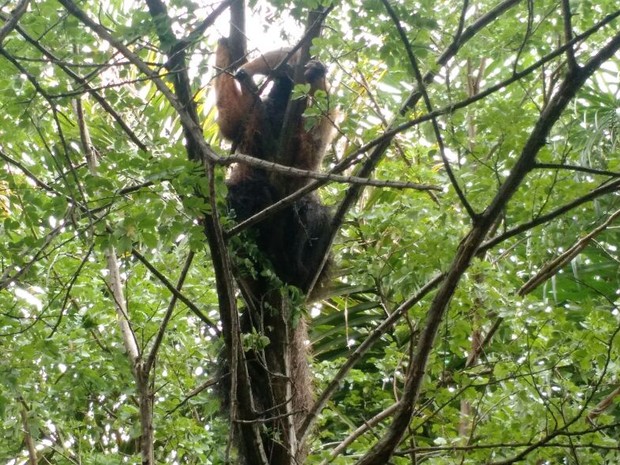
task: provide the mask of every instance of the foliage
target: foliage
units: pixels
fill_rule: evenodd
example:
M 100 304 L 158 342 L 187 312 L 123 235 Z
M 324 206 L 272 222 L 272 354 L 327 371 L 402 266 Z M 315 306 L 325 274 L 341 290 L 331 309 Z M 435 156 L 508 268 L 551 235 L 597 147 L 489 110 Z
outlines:
M 326 183 L 319 195 L 337 211 L 347 196 L 352 196 L 333 249 L 337 264 L 333 286 L 323 302 L 308 307 L 317 396 L 334 383 L 339 387 L 327 400 L 309 440 L 312 451 L 307 463 L 349 464 L 373 455 L 373 445 L 388 432 L 422 350 L 429 315 L 437 308 L 441 284 L 498 197 L 505 202 L 454 285 L 425 363 L 411 418 L 386 463 L 545 463 L 608 464 L 620 462 L 620 313 L 620 237 L 617 218 L 525 293 L 521 286 L 611 217 L 620 207 L 619 45 L 562 109 L 513 195 L 501 190 L 521 168 L 520 160 L 566 76 L 576 72 L 608 44 L 619 41 L 618 2 L 520 1 L 349 1 L 336 4 L 312 50 L 328 65 L 333 88 L 328 103 L 339 107 L 338 134 L 327 155 L 326 171 L 351 157 L 345 174 L 382 180 L 353 195 L 354 180 Z M 204 221 L 218 209 L 224 230 L 233 226 L 224 209 L 226 158 L 215 162 L 214 199 L 201 164 L 188 160 L 180 114 L 157 83 L 173 90 L 166 43 L 160 43 L 152 17 L 141 3 L 115 1 L 74 3 L 136 56 L 131 59 L 68 9 L 69 0 L 31 2 L 20 18 L 14 1 L 2 7 L 1 45 L 0 186 L 0 352 L 0 462 L 37 463 L 140 463 L 142 428 L 135 368 L 157 347 L 151 378 L 155 459 L 161 463 L 225 463 L 230 425 L 221 412 L 214 380 L 221 374 L 220 305 L 215 251 L 205 239 Z M 227 147 L 219 141 L 213 111 L 212 79 L 216 72 L 211 57 L 217 38 L 228 31 L 224 14 L 186 49 L 189 76 L 205 138 L 216 155 L 226 156 Z M 316 2 L 277 2 L 250 4 L 249 18 L 265 30 L 253 33 L 285 36 L 293 43 L 302 37 L 300 22 Z M 173 0 L 166 4 L 176 38 L 189 37 L 218 5 Z M 143 359 L 137 361 L 128 356 L 106 258 L 112 249 L 117 255 L 128 321 Z M 419 94 L 412 108 L 400 111 L 420 86 L 415 64 L 425 79 L 429 107 Z M 479 21 L 501 4 L 510 5 L 481 27 Z M 264 335 L 247 335 L 246 345 L 267 344 Z M 380 155 L 367 174 L 359 171 L 375 152 Z M 391 314 L 399 316 L 379 334 L 377 329 Z M 172 287 L 185 299 L 174 305 Z M 135 64 L 139 60 L 151 71 L 149 76 Z M 565 49 L 567 36 L 580 38 Z M 84 141 L 83 121 L 91 140 Z M 98 166 L 87 163 L 90 151 Z M 163 327 L 161 347 L 155 340 Z

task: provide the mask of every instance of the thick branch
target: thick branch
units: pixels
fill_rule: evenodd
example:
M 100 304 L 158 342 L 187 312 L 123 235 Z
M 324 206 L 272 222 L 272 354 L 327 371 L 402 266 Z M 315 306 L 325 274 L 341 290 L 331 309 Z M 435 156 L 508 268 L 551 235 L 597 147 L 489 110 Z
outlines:
M 533 168 L 537 154 L 543 146 L 552 128 L 566 107 L 586 81 L 603 62 L 615 54 L 620 47 L 620 34 L 618 34 L 578 72 L 569 73 L 550 102 L 545 108 L 530 135 L 515 166 L 498 192 L 477 223 L 461 243 L 446 277 L 431 304 L 427 316 L 406 381 L 399 409 L 386 435 L 359 461 L 357 465 L 381 465 L 387 463 L 410 423 L 437 331 L 461 277 L 465 273 L 489 230 L 518 188 L 529 171 Z
M 181 117 L 181 122 L 186 140 L 187 153 L 190 160 L 199 160 L 203 162 L 203 168 L 208 180 L 209 190 L 207 197 L 210 207 L 210 212 L 204 212 L 204 226 L 215 274 L 220 316 L 225 344 L 229 355 L 231 370 L 231 401 L 230 412 L 231 424 L 235 424 L 237 417 L 237 401 L 241 406 L 245 416 L 253 416 L 254 408 L 250 385 L 246 367 L 242 359 L 242 350 L 240 338 L 239 319 L 233 287 L 233 277 L 230 260 L 219 218 L 216 199 L 214 165 L 218 158 L 206 143 L 202 134 L 187 71 L 185 56 L 185 46 L 182 42 L 174 41 L 171 21 L 167 14 L 165 5 L 159 0 L 146 0 L 157 29 L 160 41 L 169 57 L 169 68 L 174 74 L 174 88 L 176 97 L 169 101 L 178 103 L 175 108 Z M 257 465 L 267 465 L 267 457 L 262 443 L 258 424 L 252 423 L 240 426 L 246 444 L 253 444 L 245 449 L 250 462 Z
M 318 178 L 312 182 L 256 215 L 252 216 L 229 231 L 232 235 L 233 229 L 237 232 L 236 228 L 243 229 L 255 224 L 262 218 L 270 216 L 296 200 L 326 184 L 329 179 L 323 177 L 342 172 L 352 166 L 356 161 L 360 160 L 362 155 L 374 148 L 380 146 L 386 149 L 396 135 L 440 115 L 449 114 L 475 103 L 521 79 L 537 70 L 566 51 L 567 47 L 590 36 L 620 16 L 620 11 L 607 16 L 597 24 L 572 40 L 571 44 L 566 44 L 542 58 L 538 61 L 507 79 L 486 89 L 467 99 L 413 119 L 400 125 L 392 125 L 379 137 L 361 147 L 341 161 L 328 172 L 316 177 L 310 172 L 302 172 L 305 176 Z M 247 160 L 248 164 L 281 170 L 285 174 L 289 167 L 267 162 L 258 162 L 250 157 L 240 159 Z M 484 19 L 488 21 L 495 19 L 498 7 L 493 12 L 483 16 L 476 24 L 480 23 Z M 463 34 L 463 37 L 469 38 L 473 35 L 474 26 L 470 26 Z M 502 5 L 502 10 L 514 5 L 514 0 L 511 0 Z M 226 158 L 220 158 L 218 162 L 224 165 L 228 163 Z M 442 58 L 449 55 L 445 52 L 438 61 L 447 61 Z M 359 174 L 353 178 L 360 179 L 366 179 Z M 248 157 L 244 155 L 235 155 L 235 157 Z M 292 169 L 291 174 L 298 171 Z M 535 166 L 542 167 L 543 163 Z M 377 152 L 373 151 L 370 157 Z
M 570 5 L 570 0 L 562 0 L 562 14 L 564 30 L 565 40 L 566 43 L 570 43 L 573 38 L 572 17 Z M 578 66 L 575 55 L 575 51 L 571 45 L 567 50 L 567 57 L 569 72 L 576 70 Z
M 12 11 L 12 15 L 0 29 L 0 46 L 1 46 L 8 34 L 16 27 L 19 20 L 27 10 L 28 5 L 30 0 L 20 0 L 16 8 Z
M 247 54 L 247 39 L 245 31 L 245 0 L 232 0 L 230 3 L 230 19 L 229 42 L 231 50 L 231 55 L 232 61 L 240 66 L 245 62 L 245 58 Z
M 126 349 L 130 362 L 131 368 L 137 378 L 137 369 L 140 356 L 140 352 L 135 334 L 131 327 L 126 305 L 115 249 L 113 247 L 109 247 L 105 254 L 107 262 L 108 274 L 108 283 L 110 291 L 112 295 L 121 331 L 122 339 Z
M 293 141 L 293 137 L 306 106 L 306 99 L 290 99 L 286 108 L 279 141 L 278 149 L 275 160 L 284 165 L 291 165 L 292 156 L 294 155 L 291 149 L 291 145 Z M 315 10 L 309 12 L 304 35 L 295 48 L 300 48 L 300 58 L 294 70 L 294 82 L 298 83 L 303 82 L 304 68 L 310 56 L 309 50 L 313 39 L 319 37 L 321 32 L 323 22 L 329 13 L 333 8 L 333 3 L 331 6 Z

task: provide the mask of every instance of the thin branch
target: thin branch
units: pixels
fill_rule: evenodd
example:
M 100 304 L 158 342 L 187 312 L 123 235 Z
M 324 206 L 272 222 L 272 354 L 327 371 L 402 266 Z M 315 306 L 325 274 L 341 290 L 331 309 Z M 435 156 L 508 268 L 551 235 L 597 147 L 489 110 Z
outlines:
M 425 82 L 418 65 L 410 43 L 397 15 L 388 0 L 382 0 L 384 6 L 395 25 L 405 49 L 417 83 L 417 88 L 423 99 L 428 112 L 433 113 L 433 108 L 427 91 Z M 439 148 L 439 152 L 443 162 L 444 167 L 452 185 L 463 206 L 472 220 L 475 221 L 478 215 L 471 206 L 460 186 L 455 176 L 451 167 L 445 151 L 445 146 L 437 120 L 434 116 L 431 121 L 437 143 Z
M 398 409 L 398 404 L 396 403 L 383 410 L 370 419 L 364 422 L 364 424 L 359 427 L 350 434 L 333 449 L 329 457 L 322 461 L 319 465 L 327 465 L 346 450 L 348 446 L 370 429 L 385 419 L 390 417 Z
M 544 169 L 567 170 L 581 172 L 596 175 L 609 176 L 613 178 L 620 178 L 620 172 L 611 171 L 592 168 L 575 165 L 565 164 L 543 163 L 536 163 L 534 167 L 536 169 Z
M 11 283 L 19 281 L 20 278 L 28 273 L 34 264 L 38 262 L 46 249 L 48 248 L 53 241 L 60 233 L 64 232 L 65 226 L 65 221 L 59 221 L 59 225 L 47 233 L 41 246 L 28 262 L 25 264 L 20 266 L 18 270 L 11 276 L 11 272 L 15 270 L 16 265 L 13 265 L 6 268 L 0 278 L 0 291 L 8 287 Z M 62 220 L 67 220 L 71 217 L 72 209 L 70 209 Z
M 197 306 L 178 290 L 176 286 L 169 281 L 166 277 L 139 252 L 134 248 L 132 248 L 131 254 L 137 259 L 172 293 L 173 297 L 181 301 L 202 321 L 212 329 L 218 333 L 220 333 L 216 323 L 214 322 L 200 310 Z
M 478 255 L 485 253 L 488 249 L 492 248 L 510 238 L 535 227 L 546 223 L 570 211 L 585 203 L 607 194 L 620 190 L 620 179 L 611 183 L 606 184 L 575 200 L 565 205 L 554 210 L 546 215 L 542 215 L 529 222 L 517 226 L 487 241 L 481 245 L 478 251 Z
M 315 179 L 324 181 L 351 184 L 357 184 L 366 186 L 383 187 L 401 189 L 410 189 L 424 191 L 432 190 L 437 191 L 442 191 L 441 187 L 433 185 L 410 182 L 381 180 L 358 177 L 359 176 L 346 176 L 334 174 L 330 172 L 322 172 L 302 169 L 291 166 L 284 165 L 243 154 L 234 154 L 221 159 L 217 164 L 222 165 L 229 165 L 233 163 L 241 163 L 256 167 L 261 168 L 267 171 L 276 172 L 285 176 Z
M 439 67 L 445 65 L 470 38 L 477 32 L 493 21 L 504 11 L 517 4 L 520 0 L 507 0 L 477 21 L 463 32 L 461 36 L 456 38 L 444 53 L 440 57 L 437 62 Z M 313 288 L 328 259 L 327 252 L 331 247 L 338 231 L 347 213 L 361 195 L 362 190 L 361 186 L 352 185 L 348 190 L 332 219 L 330 226 L 330 236 L 325 245 L 325 251 L 322 263 L 319 267 L 309 288 Z M 395 134 L 382 137 L 366 161 L 361 167 L 356 174 L 361 177 L 370 177 L 390 145 Z M 404 115 L 414 106 L 421 96 L 419 90 L 414 90 L 405 101 L 400 110 L 398 115 L 389 127 L 396 126 L 399 117 Z M 424 77 L 423 82 L 427 84 L 433 80 L 437 71 L 429 71 Z M 358 157 L 350 157 L 348 161 L 355 161 Z
M 81 271 L 86 264 L 92 253 L 94 249 L 95 245 L 94 240 L 90 245 L 88 251 L 84 255 L 81 260 L 79 265 L 76 270 L 73 274 L 71 279 L 68 284 L 58 317 L 55 324 L 52 329 L 48 337 L 48 340 L 52 338 L 60 326 L 68 302 L 74 285 L 81 273 Z
M 150 372 L 153 365 L 164 336 L 168 324 L 171 318 L 178 299 L 176 294 L 172 296 L 172 297 L 168 307 L 160 325 L 160 327 L 154 341 L 143 368 L 144 372 L 148 375 Z M 180 292 L 182 288 L 195 254 L 193 251 L 190 251 L 186 259 L 185 263 L 178 280 L 175 289 Z
M 463 5 L 461 8 L 457 30 L 455 34 L 454 41 L 458 41 L 461 36 L 463 32 L 467 11 L 469 7 L 469 0 L 463 0 Z
M 137 380 L 138 374 L 138 364 L 140 357 L 140 351 L 135 333 L 131 327 L 124 295 L 116 253 L 114 247 L 109 247 L 105 252 L 107 262 L 108 276 L 107 282 L 111 294 L 118 318 L 123 342 L 125 346 L 130 362 L 131 369 Z
M 286 176 L 293 176 L 310 178 L 320 180 L 322 184 L 330 181 L 334 182 L 379 187 L 401 189 L 410 189 L 422 191 L 442 191 L 440 187 L 432 185 L 409 182 L 404 182 L 380 180 L 350 176 L 344 176 L 322 172 L 305 170 L 272 162 L 241 154 L 236 154 L 223 159 L 230 163 L 239 162 L 264 169 L 267 171 L 276 172 Z M 232 237 L 252 226 L 272 216 L 279 211 L 294 203 L 300 196 L 298 190 L 291 195 L 287 196 L 236 225 L 224 233 L 226 238 Z M 312 189 L 303 189 L 304 193 L 310 192 L 316 188 L 314 184 Z
M 227 8 L 234 2 L 243 4 L 243 0 L 225 0 L 220 3 L 194 30 L 185 38 L 179 41 L 187 46 L 192 45 L 202 40 L 203 36 L 207 29 L 213 25 L 217 19 L 223 12 Z
M 20 162 L 12 158 L 0 149 L 0 158 L 19 169 L 25 176 L 34 182 L 36 186 L 46 191 L 65 198 L 71 202 L 73 201 L 70 197 L 66 196 L 50 186 L 40 179 L 25 166 Z
M 532 34 L 534 15 L 534 5 L 533 0 L 526 0 L 527 12 L 527 17 L 526 28 L 521 41 L 516 51 L 513 66 L 513 74 L 517 73 L 517 69 L 520 61 L 520 58 L 523 53 L 527 43 L 530 38 Z
M 116 122 L 138 148 L 146 152 L 148 150 L 146 145 L 141 141 L 133 131 L 115 110 L 110 105 L 107 100 L 100 95 L 88 82 L 85 78 L 74 72 L 71 67 L 58 58 L 47 49 L 41 45 L 40 41 L 33 39 L 24 29 L 17 25 L 15 29 L 25 40 L 46 56 L 64 72 L 75 81 L 98 102 L 101 106 Z M 0 18 L 4 18 L 0 12 Z
M 555 438 L 564 434 L 568 434 L 567 428 L 574 423 L 577 417 L 570 421 L 561 428 L 552 432 L 548 434 L 538 441 L 531 444 L 522 451 L 513 457 L 509 459 L 494 462 L 490 462 L 489 465 L 510 465 L 514 463 L 522 461 L 529 453 L 543 446 L 548 443 Z
M 115 38 L 108 30 L 108 29 L 94 21 L 71 0 L 58 0 L 67 10 L 71 14 L 94 32 L 101 38 L 108 42 L 121 53 L 135 66 L 152 81 L 158 90 L 169 102 L 176 111 L 184 128 L 186 128 L 192 141 L 195 143 L 200 156 L 214 161 L 220 158 L 209 146 L 204 139 L 200 125 L 193 119 L 189 109 L 179 101 L 159 75 L 154 71 L 123 43 Z
M 196 396 L 202 392 L 206 389 L 217 384 L 221 381 L 221 377 L 213 378 L 208 379 L 192 390 L 185 396 L 181 402 L 180 402 L 173 408 L 166 413 L 167 418 L 168 417 L 184 405 L 192 398 Z
M 351 161 L 358 159 L 372 148 L 379 146 L 389 141 L 396 135 L 423 122 L 429 121 L 433 118 L 442 115 L 452 113 L 456 110 L 464 108 L 485 98 L 494 93 L 499 91 L 512 84 L 519 81 L 524 77 L 530 74 L 564 53 L 571 46 L 586 39 L 616 19 L 620 16 L 620 9 L 614 13 L 607 15 L 601 21 L 573 39 L 570 43 L 563 45 L 523 70 L 514 73 L 508 78 L 484 90 L 473 96 L 430 113 L 398 125 L 393 125 L 379 137 L 356 150 L 338 165 L 349 166 Z M 409 97 L 407 104 L 411 105 L 421 97 L 416 89 Z M 437 65 L 444 65 L 453 55 L 446 58 L 447 52 L 442 55 L 437 61 Z M 427 83 L 435 77 L 436 72 L 428 72 L 423 79 Z M 463 33 L 463 37 L 470 37 L 472 26 Z M 449 49 L 453 48 L 452 44 Z
M 620 210 L 615 211 L 617 212 L 612 213 L 606 221 L 582 238 L 578 240 L 575 244 L 559 256 L 544 265 L 538 273 L 527 281 L 518 291 L 518 295 L 523 296 L 530 293 L 534 290 L 541 284 L 549 279 L 556 274 L 567 264 L 577 256 L 591 241 L 595 237 L 607 228 L 620 214 Z
M 4 48 L 0 46 L 0 55 L 5 57 L 17 70 L 24 74 L 28 80 L 38 93 L 49 103 L 52 108 L 54 107 L 51 95 L 42 87 L 37 78 L 30 72 L 13 56 Z
M 497 317 L 491 327 L 485 335 L 483 340 L 473 348 L 466 361 L 465 368 L 470 368 L 474 366 L 483 350 L 490 344 L 492 338 L 499 328 L 501 324 L 504 320 L 502 317 Z
M 463 451 L 472 451 L 490 449 L 502 449 L 526 447 L 530 446 L 532 442 L 523 442 L 521 443 L 501 443 L 481 444 L 463 445 L 431 446 L 417 447 L 413 449 L 417 452 Z M 578 437 L 596 433 L 608 429 L 613 430 L 619 427 L 620 423 L 612 423 L 585 430 L 575 431 L 562 431 L 556 436 Z M 576 447 L 585 448 L 600 448 L 603 450 L 619 450 L 616 445 L 606 446 L 608 445 L 588 443 L 576 445 Z M 565 444 L 548 442 L 544 444 L 539 444 L 539 447 L 573 447 L 569 444 Z M 412 449 L 400 451 L 398 455 L 407 455 Z

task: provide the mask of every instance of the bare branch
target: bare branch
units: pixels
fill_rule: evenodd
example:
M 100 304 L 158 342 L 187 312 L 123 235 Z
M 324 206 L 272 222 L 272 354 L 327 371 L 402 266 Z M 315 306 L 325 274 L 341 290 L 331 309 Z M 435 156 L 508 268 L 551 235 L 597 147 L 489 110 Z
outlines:
M 536 169 L 548 169 L 565 170 L 581 172 L 596 175 L 608 176 L 614 178 L 620 178 L 620 172 L 611 171 L 598 169 L 576 165 L 564 164 L 542 163 L 536 163 L 534 167 Z

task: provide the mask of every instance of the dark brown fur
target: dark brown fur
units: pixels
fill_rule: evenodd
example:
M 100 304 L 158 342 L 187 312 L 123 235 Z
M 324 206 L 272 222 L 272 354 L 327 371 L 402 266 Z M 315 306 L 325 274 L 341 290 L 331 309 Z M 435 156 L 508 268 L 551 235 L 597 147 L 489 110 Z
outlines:
M 242 331 L 264 334 L 270 339 L 268 347 L 258 351 L 251 350 L 245 354 L 256 408 L 261 418 L 285 415 L 287 411 L 295 412 L 292 423 L 298 426 L 312 402 L 312 392 L 307 363 L 307 329 L 303 318 L 293 320 L 294 308 L 280 288 L 281 284 L 296 286 L 306 294 L 322 262 L 328 246 L 331 215 L 315 194 L 309 194 L 255 226 L 249 231 L 255 239 L 257 248 L 269 263 L 277 278 L 276 282 L 261 271 L 265 261 L 258 260 L 249 252 L 241 250 L 237 254 L 245 259 L 252 258 L 254 270 L 239 271 L 239 283 L 248 307 L 242 317 Z M 216 55 L 216 66 L 220 69 L 215 81 L 218 122 L 222 136 L 231 142 L 235 151 L 268 161 L 276 161 L 281 142 L 282 128 L 294 83 L 290 76 L 292 67 L 299 59 L 295 55 L 276 73 L 276 68 L 289 53 L 284 49 L 270 52 L 244 65 L 235 73 L 231 66 L 231 56 L 227 41 L 223 39 L 219 43 Z M 237 220 L 241 221 L 263 210 L 308 182 L 306 178 L 286 177 L 244 164 L 236 164 L 227 181 L 229 207 Z M 331 115 L 326 114 L 307 130 L 302 115 L 292 122 L 294 131 L 285 157 L 290 166 L 310 170 L 318 170 L 332 133 Z M 273 437 L 286 435 L 289 427 L 283 419 L 265 422 L 268 432 L 263 438 L 263 445 L 271 463 L 281 463 L 276 457 L 285 457 L 292 452 L 298 461 L 306 455 L 303 446 L 296 449 L 281 438 L 274 441 Z M 324 65 L 312 60 L 306 67 L 304 79 L 311 86 L 306 106 L 318 90 L 327 91 Z M 255 75 L 266 75 L 274 81 L 267 97 L 261 98 L 253 79 Z M 322 288 L 326 275 L 324 271 L 316 288 Z M 290 402 L 288 410 L 283 405 Z
M 269 52 L 244 65 L 234 75 L 227 40 L 221 39 L 216 54 L 216 65 L 220 70 L 215 82 L 218 123 L 222 135 L 231 142 L 238 152 L 268 161 L 276 161 L 284 115 L 293 87 L 289 66 L 275 74 L 275 68 L 289 54 L 286 49 Z M 272 262 L 276 274 L 284 283 L 293 285 L 306 292 L 322 258 L 331 215 L 315 194 L 309 194 L 288 208 L 262 222 L 256 229 L 258 246 Z M 306 184 L 308 178 L 292 177 L 268 173 L 261 169 L 238 163 L 232 170 L 227 183 L 229 190 L 228 200 L 237 220 L 241 222 Z M 293 123 L 295 129 L 286 159 L 292 167 L 314 171 L 319 169 L 324 153 L 333 133 L 332 115 L 328 112 L 307 130 L 303 116 Z M 327 92 L 324 66 L 315 60 L 306 65 L 304 78 L 310 85 L 310 98 L 319 90 Z M 265 75 L 273 78 L 273 86 L 267 97 L 261 99 L 252 79 L 254 75 Z M 298 56 L 293 55 L 287 65 L 294 65 Z

